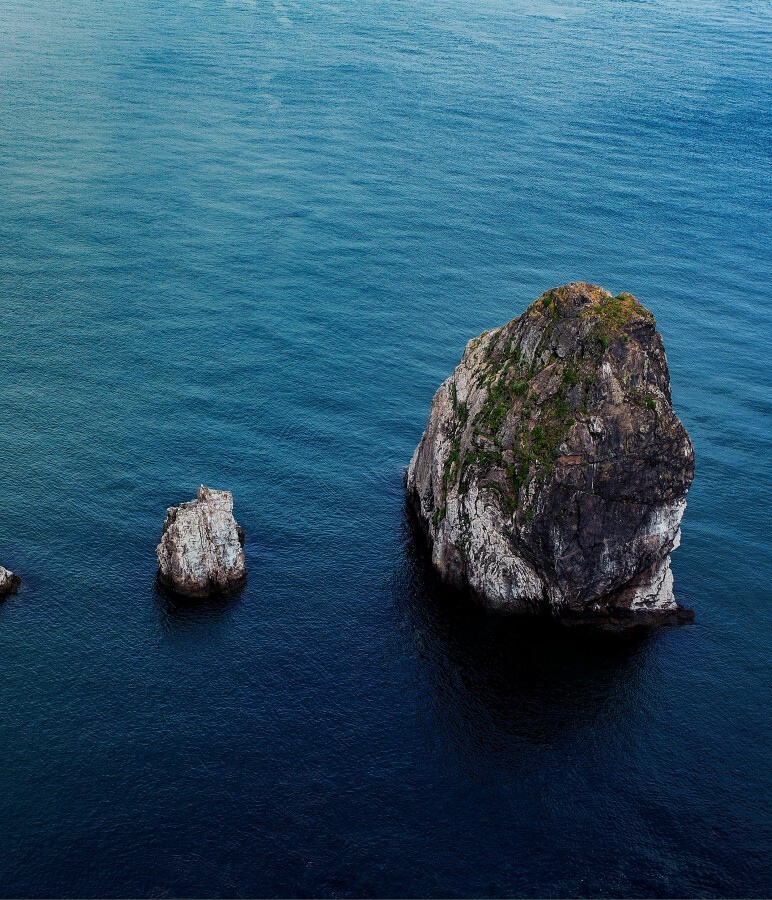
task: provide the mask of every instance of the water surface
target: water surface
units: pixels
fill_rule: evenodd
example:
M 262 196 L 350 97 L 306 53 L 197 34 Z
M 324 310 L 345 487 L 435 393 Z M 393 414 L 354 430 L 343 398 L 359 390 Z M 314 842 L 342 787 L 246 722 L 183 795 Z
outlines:
M 6 0 L 0 7 L 0 398 L 0 562 L 23 575 L 23 589 L 0 607 L 0 822 L 0 894 L 7 896 L 416 896 L 761 896 L 770 894 L 770 582 L 770 373 L 772 9 L 766 0 L 444 0 Z M 635 293 L 656 315 L 669 356 L 675 406 L 696 443 L 697 473 L 674 566 L 678 599 L 697 610 L 696 624 L 632 643 L 586 642 L 485 616 L 436 583 L 404 514 L 401 474 L 423 430 L 433 392 L 455 365 L 468 338 L 510 319 L 550 286 L 580 279 Z M 192 497 L 199 482 L 232 489 L 247 536 L 248 584 L 236 602 L 186 605 L 156 592 L 154 550 L 168 505 Z

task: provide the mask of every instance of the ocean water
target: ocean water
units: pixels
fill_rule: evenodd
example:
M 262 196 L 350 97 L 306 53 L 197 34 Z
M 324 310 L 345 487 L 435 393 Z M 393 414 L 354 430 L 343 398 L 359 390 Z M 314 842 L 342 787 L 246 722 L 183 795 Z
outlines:
M 763 896 L 771 893 L 770 558 L 772 190 L 772 4 L 761 0 L 5 0 L 0 6 L 0 563 L 22 574 L 22 590 L 0 606 L 0 896 Z M 673 565 L 679 599 L 696 610 L 696 623 L 634 641 L 589 640 L 487 616 L 436 582 L 403 505 L 402 473 L 424 428 L 433 392 L 454 367 L 468 339 L 519 314 L 543 289 L 581 279 L 634 293 L 655 313 L 668 350 L 675 406 L 696 444 L 697 472 Z M 167 506 L 192 497 L 200 482 L 232 490 L 247 537 L 248 585 L 230 602 L 186 604 L 157 592 L 154 553 Z

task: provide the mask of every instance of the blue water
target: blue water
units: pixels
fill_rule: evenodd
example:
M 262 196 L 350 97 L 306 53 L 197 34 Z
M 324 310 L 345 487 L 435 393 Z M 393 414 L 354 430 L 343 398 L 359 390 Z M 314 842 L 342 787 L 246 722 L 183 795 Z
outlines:
M 0 511 L 0 563 L 22 574 L 23 588 L 0 607 L 0 895 L 5 896 L 500 896 L 764 896 L 772 892 L 771 824 L 769 460 L 772 456 L 772 212 L 772 5 L 763 0 L 61 0 L 5 0 L 0 6 Z M 544 289 L 578 278 L 634 293 L 655 313 L 668 350 L 675 406 L 694 439 L 698 466 L 674 567 L 679 600 L 696 609 L 696 623 L 635 642 L 583 640 L 488 617 L 436 583 L 405 514 L 401 476 L 425 424 L 433 391 L 454 367 L 468 339 L 519 314 Z M 248 585 L 234 602 L 185 605 L 156 592 L 154 550 L 168 505 L 192 497 L 199 482 L 232 489 L 247 537 Z

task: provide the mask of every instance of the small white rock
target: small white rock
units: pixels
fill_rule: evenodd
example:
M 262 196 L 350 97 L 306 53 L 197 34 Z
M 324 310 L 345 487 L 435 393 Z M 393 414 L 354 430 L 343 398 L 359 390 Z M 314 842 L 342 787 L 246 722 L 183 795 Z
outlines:
M 0 599 L 16 592 L 20 583 L 20 578 L 12 572 L 1 566 L 0 567 Z
M 195 597 L 203 597 L 220 593 L 227 593 L 241 585 L 246 577 L 246 565 L 242 547 L 243 533 L 233 517 L 233 499 L 231 491 L 218 491 L 202 486 L 197 490 L 197 499 L 168 509 L 161 541 L 156 550 L 159 566 L 159 579 L 166 586 L 178 593 Z

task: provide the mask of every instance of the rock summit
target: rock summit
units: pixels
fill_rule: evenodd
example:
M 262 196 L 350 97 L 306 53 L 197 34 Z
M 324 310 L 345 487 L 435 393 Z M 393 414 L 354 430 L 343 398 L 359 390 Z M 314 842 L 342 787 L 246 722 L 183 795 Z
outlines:
M 203 486 L 198 487 L 196 499 L 168 509 L 161 540 L 156 550 L 159 580 L 168 588 L 180 594 L 192 597 L 202 597 L 230 592 L 241 585 L 246 577 L 246 567 L 243 549 L 243 532 L 234 519 L 232 492 L 211 489 Z
M 669 555 L 680 543 L 680 525 L 694 472 L 694 455 L 690 437 L 672 409 L 669 374 L 662 340 L 651 313 L 629 294 L 612 295 L 597 285 L 574 283 L 545 292 L 519 317 L 470 341 L 456 370 L 439 388 L 432 403 L 428 425 L 406 472 L 407 493 L 427 534 L 435 567 L 448 582 L 470 591 L 490 608 L 521 613 L 547 613 L 569 623 L 595 623 L 612 628 L 691 618 L 675 601 Z

